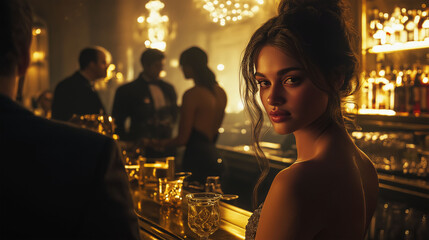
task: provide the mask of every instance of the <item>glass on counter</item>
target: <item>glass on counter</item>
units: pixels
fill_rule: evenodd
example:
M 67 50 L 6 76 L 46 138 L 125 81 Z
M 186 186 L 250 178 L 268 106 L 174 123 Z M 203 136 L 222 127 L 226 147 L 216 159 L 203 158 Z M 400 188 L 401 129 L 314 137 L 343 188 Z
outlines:
M 188 225 L 191 230 L 195 233 L 202 239 L 206 239 L 218 229 L 220 225 L 220 218 L 219 200 L 221 199 L 222 195 L 214 193 L 191 193 L 186 195 L 188 202 Z
M 164 178 L 159 178 L 159 184 L 158 188 L 159 194 L 159 200 L 162 205 L 172 206 L 173 207 L 178 208 L 181 206 L 183 197 L 182 195 L 183 183 L 183 179 L 181 178 L 174 179 Z
M 174 179 L 174 157 L 170 157 L 156 158 L 151 158 L 141 157 L 139 160 L 140 169 L 139 184 L 140 186 L 148 188 L 155 188 L 158 184 L 159 178 L 165 178 Z

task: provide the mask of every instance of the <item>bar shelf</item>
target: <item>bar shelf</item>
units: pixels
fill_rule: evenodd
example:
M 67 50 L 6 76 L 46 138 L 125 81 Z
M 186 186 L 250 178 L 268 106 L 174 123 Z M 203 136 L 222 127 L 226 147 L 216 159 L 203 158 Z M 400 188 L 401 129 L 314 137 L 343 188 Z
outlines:
M 376 45 L 368 49 L 367 48 L 368 53 L 375 53 L 373 54 L 380 53 L 389 53 L 403 51 L 411 50 L 428 49 L 429 47 L 429 37 L 427 40 L 423 41 L 415 41 L 403 43 L 388 44 L 380 45 Z

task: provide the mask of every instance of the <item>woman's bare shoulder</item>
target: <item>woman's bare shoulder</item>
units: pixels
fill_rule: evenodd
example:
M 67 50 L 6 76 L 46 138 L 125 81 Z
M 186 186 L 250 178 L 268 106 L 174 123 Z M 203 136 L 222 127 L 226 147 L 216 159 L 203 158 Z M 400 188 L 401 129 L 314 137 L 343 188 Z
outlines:
M 323 218 L 326 201 L 324 196 L 326 188 L 321 186 L 321 181 L 316 181 L 317 177 L 314 174 L 317 163 L 308 162 L 295 164 L 277 174 L 271 186 L 263 207 L 257 235 L 264 236 L 264 239 L 312 239 L 314 235 L 324 227 L 324 222 Z M 312 222 L 307 220 L 312 218 Z
M 279 183 L 286 184 L 294 184 L 305 185 L 310 184 L 308 185 L 314 186 L 314 184 L 319 184 L 323 183 L 326 179 L 325 174 L 326 176 L 326 170 L 328 167 L 324 162 L 319 159 L 313 159 L 315 160 L 298 161 L 293 164 L 287 168 L 283 170 L 277 175 L 275 180 L 279 181 Z
M 199 97 L 203 95 L 206 96 L 209 92 L 210 94 L 210 90 L 209 90 L 205 87 L 199 86 L 195 86 L 191 88 L 186 91 L 185 94 L 187 94 L 193 96 L 197 96 Z
M 185 97 L 190 98 L 196 98 L 200 96 L 201 94 L 205 94 L 204 93 L 205 88 L 204 90 L 203 88 L 198 86 L 195 86 L 191 88 L 187 90 L 186 90 L 183 96 L 185 99 Z
M 215 85 L 214 87 L 215 91 L 220 92 L 218 93 L 226 95 L 226 93 L 224 89 L 219 85 Z

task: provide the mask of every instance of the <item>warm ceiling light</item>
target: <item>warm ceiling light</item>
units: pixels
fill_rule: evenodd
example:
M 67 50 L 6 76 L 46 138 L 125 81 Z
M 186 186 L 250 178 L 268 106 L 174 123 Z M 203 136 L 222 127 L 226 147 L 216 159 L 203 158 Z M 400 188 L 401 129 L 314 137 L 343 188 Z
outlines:
M 225 26 L 227 22 L 236 22 L 246 18 L 252 17 L 260 10 L 260 6 L 264 4 L 264 0 L 193 0 L 201 4 L 203 9 L 209 12 L 209 15 L 212 21 L 221 25 L 221 26 Z

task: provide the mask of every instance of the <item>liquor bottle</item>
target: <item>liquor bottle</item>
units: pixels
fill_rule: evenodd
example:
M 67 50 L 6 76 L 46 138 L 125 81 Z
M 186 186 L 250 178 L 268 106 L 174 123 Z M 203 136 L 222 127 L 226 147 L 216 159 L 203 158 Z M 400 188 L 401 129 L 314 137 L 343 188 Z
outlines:
M 385 81 L 386 79 L 386 109 L 394 110 L 394 88 L 396 80 L 395 73 L 391 70 L 394 69 L 393 66 L 386 66 Z
M 376 73 L 377 73 L 375 80 L 375 85 L 374 83 L 375 89 L 375 109 L 383 109 L 385 108 L 383 98 L 384 98 L 384 94 L 382 89 L 383 85 L 382 81 L 381 80 L 381 75 L 384 76 L 384 70 L 382 70 L 381 64 L 377 64 L 377 69 Z
M 377 25 L 380 24 L 378 17 L 379 10 L 377 9 L 373 9 L 373 10 L 369 12 L 368 16 L 369 16 L 368 22 L 369 22 L 368 36 L 371 36 L 369 37 L 368 38 L 368 46 L 371 47 L 375 45 L 378 45 L 374 36 L 377 30 Z
M 369 108 L 372 109 L 377 109 L 376 107 L 377 89 L 376 78 L 377 76 L 376 71 L 371 71 L 369 76 L 368 83 L 368 98 Z
M 421 109 L 422 113 L 429 113 L 429 65 L 425 65 L 423 75 L 422 73 L 421 82 L 422 87 L 421 90 Z
M 428 38 L 429 38 L 429 10 L 427 10 L 422 13 L 426 16 L 424 16 L 424 19 L 422 23 L 422 32 L 424 32 L 423 35 L 424 36 L 423 39 L 424 40 Z
M 405 28 L 405 24 L 408 20 L 407 11 L 405 8 L 402 8 L 401 11 L 401 23 L 403 27 L 401 32 L 400 33 L 400 42 L 405 43 L 407 42 L 407 30 Z
M 415 25 L 414 30 L 414 40 L 412 41 L 419 41 L 419 23 L 421 19 L 421 15 L 422 11 L 420 10 L 413 10 L 412 13 L 413 11 L 413 16 Z
M 390 96 L 390 91 L 389 82 L 386 78 L 387 75 L 390 74 L 390 68 L 388 71 L 388 68 L 383 66 L 384 65 L 380 65 L 380 67 L 378 67 L 378 75 L 376 79 L 377 90 L 376 103 L 376 109 L 389 109 L 390 101 L 389 102 Z
M 415 83 L 411 82 L 415 79 L 412 79 L 411 74 L 412 74 L 412 70 L 406 67 L 404 73 L 403 79 L 405 90 L 405 111 L 408 113 L 412 113 L 413 109 L 414 102 L 413 93 L 413 84 Z
M 414 101 L 413 106 L 413 114 L 418 115 L 421 113 L 421 82 L 422 70 L 420 66 L 417 66 L 414 71 L 415 71 L 414 79 L 413 92 L 413 97 Z
M 368 109 L 370 104 L 369 103 L 369 86 L 368 79 L 366 79 L 366 73 L 364 72 L 362 72 L 360 77 L 362 81 L 362 86 L 360 90 L 360 104 L 359 108 L 364 109 Z
M 423 28 L 423 24 L 428 17 L 426 11 L 420 11 L 420 16 L 419 20 L 417 24 L 418 34 L 418 41 L 424 41 L 425 37 L 425 29 Z
M 420 99 L 421 113 L 428 113 L 428 92 L 429 86 L 427 83 L 427 79 L 428 79 L 425 73 L 423 73 L 421 77 L 421 82 L 420 95 Z M 426 85 L 425 83 L 426 81 Z
M 402 68 L 398 73 L 396 77 L 396 86 L 394 91 L 395 95 L 395 97 L 394 110 L 397 112 L 406 112 L 406 103 L 405 98 L 406 100 L 405 94 L 406 96 L 405 89 L 405 85 L 403 80 L 404 74 L 404 72 Z
M 407 21 L 404 23 L 405 29 L 407 33 L 407 42 L 414 41 L 414 30 L 416 27 L 416 25 L 414 21 L 414 14 L 413 10 L 408 10 L 407 13 Z
M 385 23 L 384 13 L 379 11 L 378 9 L 374 9 L 373 14 L 374 16 L 370 23 L 370 30 L 372 38 L 369 38 L 373 41 L 369 43 L 369 46 L 380 45 L 385 44 L 386 42 L 386 34 L 384 30 L 384 21 Z
M 390 23 L 389 22 L 389 14 L 387 13 L 382 13 L 381 20 L 382 27 L 381 32 L 383 36 L 381 40 L 381 44 L 383 45 L 385 44 L 389 44 L 391 39 L 390 40 L 392 33 L 393 35 L 393 30 Z
M 391 19 L 393 31 L 394 31 L 392 40 L 391 41 L 392 44 L 399 42 L 401 42 L 400 33 L 404 30 L 404 26 L 401 22 L 402 17 L 401 13 L 401 9 L 399 7 L 395 7 L 394 11 L 392 14 Z

